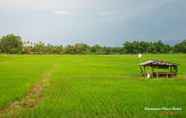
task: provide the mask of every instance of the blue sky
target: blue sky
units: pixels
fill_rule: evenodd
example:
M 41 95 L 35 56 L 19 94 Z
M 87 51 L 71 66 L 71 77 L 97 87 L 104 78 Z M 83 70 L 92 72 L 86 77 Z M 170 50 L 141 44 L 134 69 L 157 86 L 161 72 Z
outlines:
M 69 44 L 78 43 L 99 44 L 109 46 L 120 46 L 124 41 L 140 40 L 153 41 L 158 40 L 162 40 L 166 42 L 172 42 L 181 40 L 186 39 L 186 0 L 0 0 L 0 35 L 6 35 L 4 34 L 14 33 L 22 36 L 24 40 L 29 40 L 34 42 L 41 41 L 54 44 L 61 44 L 65 45 Z

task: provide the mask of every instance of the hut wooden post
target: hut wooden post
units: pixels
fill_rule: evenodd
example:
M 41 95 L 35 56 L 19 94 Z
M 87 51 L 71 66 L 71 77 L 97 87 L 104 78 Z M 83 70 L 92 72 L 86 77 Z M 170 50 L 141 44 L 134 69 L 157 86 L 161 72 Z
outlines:
M 158 61 L 151 60 L 147 61 L 143 63 L 140 64 L 141 74 L 142 72 L 145 77 L 149 76 L 150 73 L 150 77 L 157 77 L 155 78 L 163 77 L 167 77 L 167 78 L 171 77 L 175 77 L 177 75 L 178 71 L 178 65 L 174 63 L 171 63 L 163 61 Z M 160 69 L 167 69 L 167 71 L 158 72 L 157 70 L 155 73 L 154 68 L 157 67 Z M 146 69 L 147 67 L 151 67 L 151 72 L 148 73 Z

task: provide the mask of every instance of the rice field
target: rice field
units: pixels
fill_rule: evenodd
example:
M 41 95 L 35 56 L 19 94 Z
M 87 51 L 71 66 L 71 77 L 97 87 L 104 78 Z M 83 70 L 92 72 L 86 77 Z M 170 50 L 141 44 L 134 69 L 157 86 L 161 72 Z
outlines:
M 79 55 L 75 56 L 71 55 L 65 55 L 61 56 L 57 55 L 0 55 L 0 112 L 0 116 L 4 117 L 33 118 L 144 118 L 186 118 L 186 62 L 185 64 L 186 55 L 182 54 L 162 54 L 160 55 L 144 55 L 142 59 L 137 58 L 137 55 Z M 178 77 L 168 79 L 164 78 L 156 79 L 146 79 L 141 77 L 138 65 L 139 63 L 151 59 L 161 59 L 177 63 L 179 64 L 179 73 Z M 16 101 L 22 101 L 33 86 L 46 78 L 42 76 L 48 73 L 51 75 L 47 76 L 50 80 L 44 88 L 41 94 L 42 99 L 35 103 L 34 107 L 28 107 L 22 103 L 22 108 L 13 107 L 12 111 L 6 110 L 2 111 Z M 181 108 L 181 110 L 175 111 L 168 110 L 152 111 L 144 110 L 148 107 L 149 108 Z M 49 70 L 53 71 L 49 73 Z

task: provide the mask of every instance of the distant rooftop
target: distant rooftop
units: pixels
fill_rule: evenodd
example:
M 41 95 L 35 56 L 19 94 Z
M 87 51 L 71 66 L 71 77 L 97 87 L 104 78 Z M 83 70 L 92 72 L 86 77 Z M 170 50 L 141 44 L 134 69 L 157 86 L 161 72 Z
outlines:
M 146 61 L 142 63 L 138 64 L 141 66 L 177 66 L 177 64 L 175 63 L 171 63 L 166 61 L 156 60 L 149 60 L 147 61 Z

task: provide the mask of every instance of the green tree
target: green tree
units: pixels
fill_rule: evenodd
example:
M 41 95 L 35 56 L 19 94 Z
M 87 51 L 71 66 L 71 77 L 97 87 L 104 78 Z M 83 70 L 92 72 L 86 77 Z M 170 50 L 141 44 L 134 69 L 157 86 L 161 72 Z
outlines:
M 32 50 L 34 54 L 45 54 L 46 46 L 45 48 L 45 43 L 44 43 L 40 41 L 39 42 L 35 44 Z
M 186 53 L 186 40 L 183 41 L 179 43 L 174 46 L 174 52 L 185 53 Z
M 97 44 L 91 47 L 91 52 L 94 54 L 104 54 L 104 50 L 102 46 L 101 48 L 101 46 Z
M 0 40 L 0 48 L 3 53 L 14 54 L 18 54 L 22 53 L 23 49 L 23 44 L 22 40 L 20 36 L 17 36 L 13 34 L 9 34 L 5 36 L 3 36 Z
M 124 49 L 125 53 L 129 53 L 133 54 L 140 53 L 168 53 L 172 52 L 172 47 L 166 44 L 165 45 L 162 41 L 152 42 L 138 41 L 134 41 L 132 42 L 125 42 L 123 46 L 123 51 Z
M 76 54 L 86 54 L 90 52 L 90 47 L 86 44 L 80 43 L 78 43 L 74 45 L 74 50 Z
M 159 53 L 169 53 L 171 51 L 171 47 L 169 45 L 165 44 L 161 41 L 157 41 L 159 42 L 154 42 L 153 44 L 155 48 L 156 51 L 154 52 Z
M 67 45 L 64 50 L 64 53 L 67 54 L 75 54 L 75 49 L 73 45 Z

